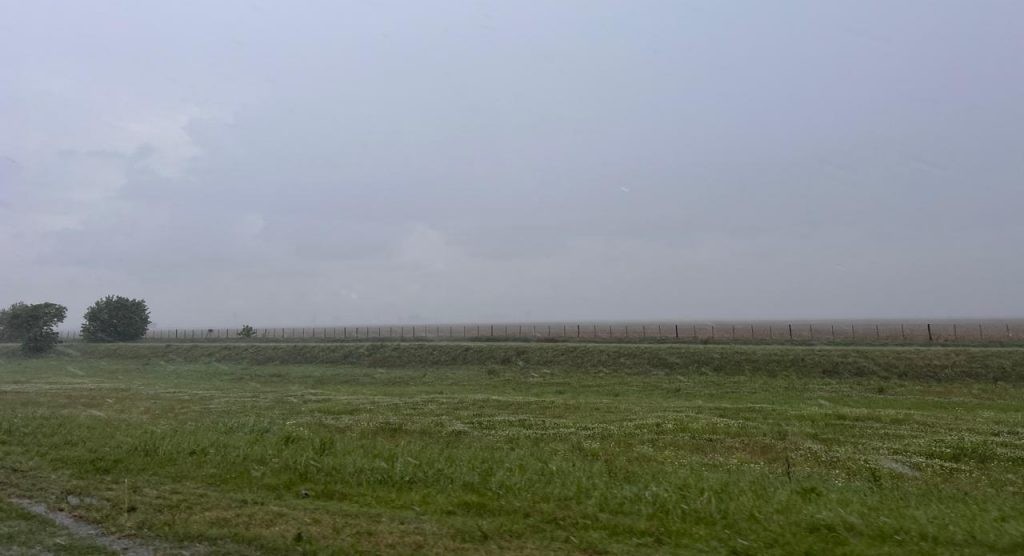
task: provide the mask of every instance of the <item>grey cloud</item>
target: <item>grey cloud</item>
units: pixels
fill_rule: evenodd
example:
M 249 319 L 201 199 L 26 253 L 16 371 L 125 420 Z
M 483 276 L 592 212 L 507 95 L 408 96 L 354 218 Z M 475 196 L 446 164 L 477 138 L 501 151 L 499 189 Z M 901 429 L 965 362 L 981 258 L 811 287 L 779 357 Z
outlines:
M 216 4 L 17 4 L 0 28 L 0 118 L 0 251 L 10 272 L 0 275 L 0 290 L 15 298 L 64 300 L 75 310 L 115 289 L 150 298 L 161 325 L 221 325 L 246 320 L 277 324 L 430 320 L 701 317 L 1020 315 L 1024 308 L 1015 288 L 1024 278 L 1019 249 L 1024 168 L 1024 82 L 1011 55 L 1023 46 L 1016 25 L 1024 11 L 1012 3 L 967 6 L 957 2 L 727 4 L 578 2 L 538 5 L 495 3 L 281 3 L 242 1 Z

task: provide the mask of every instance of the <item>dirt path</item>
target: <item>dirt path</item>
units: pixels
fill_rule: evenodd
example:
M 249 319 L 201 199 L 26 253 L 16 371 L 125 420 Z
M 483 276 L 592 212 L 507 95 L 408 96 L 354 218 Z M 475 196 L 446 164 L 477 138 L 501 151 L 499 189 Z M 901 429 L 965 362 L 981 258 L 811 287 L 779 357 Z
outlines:
M 43 504 L 20 498 L 10 498 L 10 502 L 19 507 L 34 514 L 47 518 L 74 535 L 91 541 L 105 548 L 127 556 L 152 556 L 156 554 L 170 554 L 189 555 L 201 552 L 188 550 L 176 549 L 168 546 L 147 544 L 134 539 L 116 537 L 105 533 L 100 528 L 78 519 L 66 513 L 50 510 Z

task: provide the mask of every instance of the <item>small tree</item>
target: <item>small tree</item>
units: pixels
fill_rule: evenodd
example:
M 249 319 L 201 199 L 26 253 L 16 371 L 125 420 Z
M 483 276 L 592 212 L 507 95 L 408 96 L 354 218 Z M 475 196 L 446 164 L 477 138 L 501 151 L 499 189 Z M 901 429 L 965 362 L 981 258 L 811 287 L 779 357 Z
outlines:
M 240 330 L 237 335 L 240 337 L 250 339 L 256 336 L 257 332 L 255 328 L 250 325 L 246 324 Z
M 81 331 L 84 340 L 98 342 L 110 342 L 133 341 L 144 337 L 151 323 L 149 310 L 145 301 L 141 299 L 131 299 L 120 296 L 108 296 L 99 300 L 87 309 Z
M 27 305 L 22 302 L 18 302 L 5 309 L 0 309 L 0 341 L 5 342 L 11 342 L 19 340 L 12 329 L 11 324 L 12 315 Z
M 53 349 L 59 342 L 59 334 L 54 328 L 65 320 L 67 312 L 67 307 L 52 303 L 28 304 L 19 302 L 0 312 L 0 335 L 6 340 L 15 340 L 21 342 L 23 352 L 33 354 L 45 353 Z

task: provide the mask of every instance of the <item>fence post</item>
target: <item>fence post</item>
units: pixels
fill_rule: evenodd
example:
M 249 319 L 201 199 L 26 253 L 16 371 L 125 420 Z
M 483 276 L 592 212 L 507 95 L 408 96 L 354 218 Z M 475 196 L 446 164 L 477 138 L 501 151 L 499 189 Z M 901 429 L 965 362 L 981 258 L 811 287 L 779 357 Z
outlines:
M 789 337 L 790 341 L 794 340 L 793 339 L 792 323 L 788 324 L 788 329 Z
M 980 341 L 984 341 L 984 335 L 982 325 L 980 322 L 978 325 L 979 335 L 979 339 Z
M 678 324 L 676 324 L 674 325 L 675 331 L 675 338 L 678 339 L 679 337 L 679 329 Z
M 581 325 L 577 324 L 577 338 L 580 338 L 581 336 Z
M 1010 328 L 1008 323 L 1005 323 L 1006 333 L 1007 339 L 1010 339 L 1011 337 Z
M 958 341 L 957 325 L 954 322 L 953 327 L 953 329 L 954 341 Z
M 714 341 L 715 339 L 715 327 L 712 323 L 711 328 L 711 340 Z
M 876 341 L 880 341 L 880 334 L 879 325 L 877 324 L 875 325 L 876 333 Z
M 769 339 L 772 340 L 774 339 L 773 330 L 773 325 L 770 324 L 769 327 Z
M 900 326 L 901 330 L 901 340 L 905 342 L 906 341 L 905 328 L 903 323 L 902 322 Z
M 834 342 L 836 341 L 835 328 L 834 322 L 831 326 L 831 333 L 832 341 Z
M 931 342 L 933 341 L 932 327 L 931 323 L 928 323 L 927 326 L 928 337 L 928 341 Z

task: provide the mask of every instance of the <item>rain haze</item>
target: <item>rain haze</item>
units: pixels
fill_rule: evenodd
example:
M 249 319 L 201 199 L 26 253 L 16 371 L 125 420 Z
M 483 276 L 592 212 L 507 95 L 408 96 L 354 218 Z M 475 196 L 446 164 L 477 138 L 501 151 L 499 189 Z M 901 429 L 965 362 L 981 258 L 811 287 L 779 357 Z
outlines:
M 1018 317 L 1024 315 L 1024 64 L 1024 2 L 259 2 L 0 2 L 0 291 L 5 301 L 66 303 L 72 326 L 90 303 L 107 293 L 146 298 L 157 326 L 291 325 L 581 319 Z

